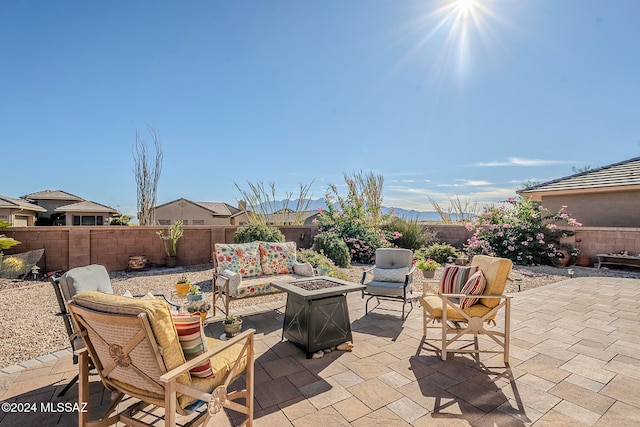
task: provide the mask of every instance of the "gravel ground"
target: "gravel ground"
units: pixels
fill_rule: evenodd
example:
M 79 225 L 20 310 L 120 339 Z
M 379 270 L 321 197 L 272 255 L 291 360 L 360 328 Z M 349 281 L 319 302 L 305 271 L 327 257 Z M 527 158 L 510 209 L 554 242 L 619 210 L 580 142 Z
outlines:
M 0 279 L 0 299 L 3 303 L 4 307 L 0 332 L 0 368 L 66 348 L 69 344 L 62 319 L 54 315 L 59 311 L 52 285 L 48 282 Z M 162 268 L 139 272 L 114 272 L 110 274 L 115 293 L 121 294 L 128 289 L 132 294 L 163 293 L 168 296 L 175 292 L 173 284 L 183 273 L 187 273 L 193 283 L 199 284 L 205 293 L 205 298 L 210 298 L 212 266 L 209 264 L 169 269 Z M 567 269 L 545 266 L 525 267 L 515 266 L 510 276 L 513 280 L 507 286 L 506 293 L 514 293 L 556 282 L 567 278 Z M 589 268 L 571 266 L 575 271 L 575 277 L 595 276 L 640 278 L 640 272 Z M 276 294 L 264 297 L 251 298 L 234 302 L 236 307 L 242 304 L 251 305 L 272 300 L 285 300 L 286 294 Z M 369 266 L 356 265 L 349 269 L 343 270 L 351 281 L 358 282 L 361 278 L 363 270 Z M 413 282 L 419 286 L 423 280 L 420 274 L 416 274 Z

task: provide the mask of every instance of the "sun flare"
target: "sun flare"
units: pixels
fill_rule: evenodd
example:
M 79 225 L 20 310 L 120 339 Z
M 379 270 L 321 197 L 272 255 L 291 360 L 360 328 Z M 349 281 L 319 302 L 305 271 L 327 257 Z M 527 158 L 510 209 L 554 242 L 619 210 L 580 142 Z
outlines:
M 475 6 L 477 2 L 475 1 L 477 0 L 455 0 L 454 5 L 460 15 L 466 16 L 469 14 L 474 12 Z
M 431 77 L 438 80 L 447 79 L 454 75 L 457 79 L 464 80 L 473 69 L 473 63 L 478 57 L 480 51 L 501 43 L 492 25 L 502 20 L 492 9 L 496 5 L 493 0 L 435 0 L 428 7 L 432 9 L 424 14 L 418 14 L 412 23 L 410 31 L 418 36 L 418 42 L 408 53 L 404 60 L 426 53 L 433 71 Z

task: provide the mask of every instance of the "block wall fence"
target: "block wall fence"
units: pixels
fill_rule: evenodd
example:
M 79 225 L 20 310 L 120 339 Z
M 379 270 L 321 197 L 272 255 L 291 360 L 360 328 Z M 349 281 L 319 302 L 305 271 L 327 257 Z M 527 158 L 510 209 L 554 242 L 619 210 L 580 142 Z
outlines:
M 166 262 L 161 240 L 155 233 L 167 227 L 155 226 L 91 226 L 71 227 L 61 226 L 59 227 L 11 227 L 3 229 L 2 233 L 21 242 L 21 244 L 4 251 L 6 255 L 44 248 L 46 253 L 38 265 L 44 271 L 65 270 L 94 263 L 104 265 L 108 271 L 117 271 L 127 269 L 129 256 L 136 255 L 143 255 L 153 264 L 162 265 Z M 640 253 L 640 228 L 606 227 L 580 227 L 575 230 L 576 234 L 565 239 L 566 242 L 578 246 L 582 253 L 593 258 L 599 253 L 627 251 L 634 254 Z M 206 264 L 212 261 L 212 251 L 215 243 L 232 243 L 237 226 L 184 226 L 184 234 L 178 244 L 178 265 Z M 438 240 L 460 248 L 471 234 L 464 226 L 454 225 L 429 226 L 435 232 Z M 295 241 L 299 248 L 310 248 L 317 226 L 281 226 L 280 229 L 288 241 Z

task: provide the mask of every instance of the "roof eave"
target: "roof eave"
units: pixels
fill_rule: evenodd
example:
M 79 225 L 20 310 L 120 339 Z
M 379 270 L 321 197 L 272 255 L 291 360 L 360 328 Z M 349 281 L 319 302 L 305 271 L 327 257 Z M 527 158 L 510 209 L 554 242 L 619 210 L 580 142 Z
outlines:
M 518 194 L 529 198 L 535 201 L 541 201 L 542 196 L 561 196 L 581 194 L 590 194 L 607 193 L 627 191 L 640 191 L 640 185 L 629 185 L 627 186 L 603 187 L 595 187 L 585 188 L 549 190 L 540 189 L 534 190 L 527 190 L 518 192 Z

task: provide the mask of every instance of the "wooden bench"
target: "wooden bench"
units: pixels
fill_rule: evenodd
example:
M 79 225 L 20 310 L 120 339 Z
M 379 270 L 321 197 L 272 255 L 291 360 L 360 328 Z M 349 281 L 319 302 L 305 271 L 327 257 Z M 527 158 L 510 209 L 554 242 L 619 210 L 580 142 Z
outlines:
M 620 254 L 597 254 L 598 261 L 597 268 L 601 268 L 601 266 L 606 265 L 624 266 L 633 267 L 640 267 L 640 256 L 636 256 Z

